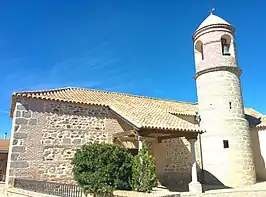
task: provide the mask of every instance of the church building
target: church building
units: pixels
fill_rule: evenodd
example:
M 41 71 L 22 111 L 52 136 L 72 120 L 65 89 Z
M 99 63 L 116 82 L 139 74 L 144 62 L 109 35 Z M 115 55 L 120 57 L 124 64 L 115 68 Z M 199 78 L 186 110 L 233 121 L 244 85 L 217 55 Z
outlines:
M 232 25 L 214 14 L 210 14 L 195 31 L 193 35 L 195 63 L 196 70 L 195 77 L 198 99 L 197 103 L 182 102 L 120 93 L 69 87 L 57 89 L 25 92 L 15 92 L 12 96 L 12 100 L 10 114 L 13 119 L 6 177 L 6 185 L 12 184 L 15 178 L 25 178 L 63 182 L 66 183 L 73 182 L 71 160 L 74 154 L 75 149 L 88 142 L 118 143 L 124 146 L 135 155 L 144 140 L 147 142 L 150 153 L 156 158 L 156 172 L 160 184 L 170 188 L 179 188 L 186 187 L 192 192 L 202 192 L 202 184 L 215 185 L 223 185 L 232 188 L 253 184 L 258 180 L 266 180 L 265 160 L 266 156 L 266 146 L 264 142 L 266 138 L 266 116 L 251 108 L 244 108 L 240 78 L 242 71 L 238 64 L 235 37 L 235 30 Z

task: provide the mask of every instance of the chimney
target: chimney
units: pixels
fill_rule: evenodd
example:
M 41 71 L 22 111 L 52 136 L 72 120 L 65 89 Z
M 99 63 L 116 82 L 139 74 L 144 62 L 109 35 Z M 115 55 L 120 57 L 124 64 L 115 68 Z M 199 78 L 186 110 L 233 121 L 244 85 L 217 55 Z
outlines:
M 4 134 L 4 139 L 8 138 L 7 137 L 7 133 Z

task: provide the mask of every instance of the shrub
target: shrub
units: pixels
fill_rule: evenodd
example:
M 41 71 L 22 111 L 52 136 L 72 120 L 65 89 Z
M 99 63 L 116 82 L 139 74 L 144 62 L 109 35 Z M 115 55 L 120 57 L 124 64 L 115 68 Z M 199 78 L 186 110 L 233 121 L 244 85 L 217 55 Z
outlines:
M 72 164 L 73 164 L 73 168 L 74 178 L 77 182 L 83 189 L 85 194 L 92 194 L 95 196 L 110 196 L 115 189 L 120 189 L 122 190 L 131 189 L 130 181 L 132 176 L 132 156 L 126 149 L 119 145 L 113 144 L 98 144 L 94 143 L 90 144 L 84 145 L 76 151 Z
M 131 184 L 133 189 L 140 192 L 151 192 L 153 188 L 153 187 L 157 186 L 156 169 L 155 161 L 153 157 L 148 153 L 148 150 L 145 142 L 144 141 L 142 148 L 139 152 L 137 156 L 134 157 L 132 171 L 132 179 Z

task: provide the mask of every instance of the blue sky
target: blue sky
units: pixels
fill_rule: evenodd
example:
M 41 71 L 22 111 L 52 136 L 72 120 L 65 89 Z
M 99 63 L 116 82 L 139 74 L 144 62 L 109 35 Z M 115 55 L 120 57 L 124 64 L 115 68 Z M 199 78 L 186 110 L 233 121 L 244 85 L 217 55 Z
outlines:
M 136 94 L 185 101 L 197 102 L 194 75 L 195 71 L 194 67 L 192 34 L 203 20 L 208 16 L 210 7 L 210 0 L 189 0 L 185 1 L 169 0 L 82 0 L 37 0 L 12 0 L 0 2 L 0 64 L 1 70 L 0 85 L 0 139 L 5 132 L 10 133 L 11 121 L 9 114 L 11 95 L 14 91 L 43 89 L 70 86 L 83 87 Z M 243 70 L 242 81 L 243 93 L 245 105 L 266 114 L 265 95 L 265 39 L 266 31 L 265 24 L 266 12 L 262 9 L 266 8 L 266 2 L 262 0 L 252 0 L 241 1 L 222 0 L 214 3 L 216 9 L 215 13 L 234 25 L 236 30 L 239 65 Z

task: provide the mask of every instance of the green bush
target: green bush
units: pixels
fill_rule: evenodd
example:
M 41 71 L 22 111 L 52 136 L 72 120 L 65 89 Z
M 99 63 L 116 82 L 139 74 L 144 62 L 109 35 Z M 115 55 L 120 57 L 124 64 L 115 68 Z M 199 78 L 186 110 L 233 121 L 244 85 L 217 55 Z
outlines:
M 84 145 L 76 151 L 73 161 L 72 160 L 73 168 L 74 178 L 77 182 L 83 189 L 86 194 L 92 194 L 95 196 L 110 196 L 115 189 L 126 190 L 131 189 L 130 181 L 132 177 L 132 161 L 133 157 L 131 155 L 126 149 L 119 145 L 113 144 L 100 144 L 94 143 L 90 144 Z
M 132 171 L 132 179 L 131 184 L 133 189 L 140 192 L 151 192 L 154 187 L 157 186 L 156 169 L 155 161 L 153 157 L 148 153 L 148 150 L 145 142 L 144 141 L 142 148 L 139 152 L 137 156 L 134 157 Z

